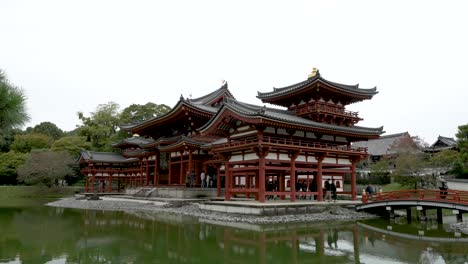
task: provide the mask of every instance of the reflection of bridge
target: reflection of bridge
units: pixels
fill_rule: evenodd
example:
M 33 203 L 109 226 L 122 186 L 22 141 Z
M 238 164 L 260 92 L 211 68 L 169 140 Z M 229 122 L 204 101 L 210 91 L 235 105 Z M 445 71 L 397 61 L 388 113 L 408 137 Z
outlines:
M 433 237 L 421 235 L 422 234 L 416 235 L 411 234 L 396 232 L 397 231 L 383 229 L 366 224 L 357 221 L 357 225 L 362 228 L 363 228 L 394 237 L 405 239 L 408 239 L 412 241 L 423 241 L 430 242 L 457 243 L 468 243 L 468 237 Z
M 437 219 L 439 223 L 442 223 L 442 209 L 451 209 L 453 213 L 457 216 L 457 221 L 462 222 L 462 214 L 468 212 L 468 191 L 448 190 L 400 190 L 402 191 L 384 192 L 375 194 L 370 196 L 364 194 L 362 199 L 363 203 L 356 206 L 356 210 L 362 210 L 382 215 L 389 215 L 390 217 L 394 217 L 394 210 L 402 209 L 406 209 L 408 221 L 411 221 L 411 208 L 415 206 L 419 214 L 418 216 L 420 220 L 426 220 L 426 210 L 431 209 L 437 209 Z

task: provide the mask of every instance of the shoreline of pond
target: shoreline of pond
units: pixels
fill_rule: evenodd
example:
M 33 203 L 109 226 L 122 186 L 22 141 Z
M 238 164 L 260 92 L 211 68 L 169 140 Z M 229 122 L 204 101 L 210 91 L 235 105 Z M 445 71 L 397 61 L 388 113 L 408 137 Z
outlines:
M 78 199 L 75 197 L 68 197 L 46 204 L 48 206 L 78 209 L 117 211 L 141 211 L 157 213 L 166 213 L 196 217 L 214 221 L 229 222 L 238 222 L 256 224 L 269 224 L 292 223 L 305 222 L 328 221 L 350 221 L 374 218 L 378 216 L 363 212 L 359 212 L 333 204 L 319 207 L 321 210 L 315 213 L 301 214 L 292 214 L 269 216 L 246 215 L 208 211 L 199 209 L 198 203 L 193 201 L 187 201 L 165 202 L 150 200 L 105 200 L 107 199 L 95 200 Z

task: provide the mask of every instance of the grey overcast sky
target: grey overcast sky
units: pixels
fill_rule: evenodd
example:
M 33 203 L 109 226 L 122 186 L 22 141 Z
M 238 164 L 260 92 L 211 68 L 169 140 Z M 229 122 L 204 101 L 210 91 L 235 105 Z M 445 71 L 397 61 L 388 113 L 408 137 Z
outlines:
M 237 100 L 262 105 L 256 97 L 258 91 L 264 92 L 305 80 L 313 67 L 318 67 L 323 77 L 331 81 L 347 84 L 359 83 L 361 88 L 377 87 L 379 93 L 371 100 L 351 105 L 349 110 L 358 111 L 364 120 L 359 125 L 374 127 L 383 126 L 387 134 L 407 131 L 431 143 L 440 135 L 453 137 L 459 125 L 468 123 L 468 1 L 271 1 L 118 1 L 114 0 L 42 1 L 2 0 L 0 4 L 0 68 L 6 72 L 10 82 L 25 89 L 31 121 L 27 126 L 33 126 L 45 121 L 53 122 L 63 130 L 73 130 L 79 123 L 76 112 L 81 111 L 88 115 L 99 105 L 112 101 L 118 103 L 122 109 L 133 103 L 142 104 L 149 102 L 174 106 L 180 95 L 198 97 L 219 87 L 225 79 Z

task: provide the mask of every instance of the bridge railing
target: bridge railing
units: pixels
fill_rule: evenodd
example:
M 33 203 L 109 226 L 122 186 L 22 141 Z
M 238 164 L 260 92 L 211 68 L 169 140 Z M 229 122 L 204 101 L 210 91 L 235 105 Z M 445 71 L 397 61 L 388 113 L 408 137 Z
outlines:
M 417 189 L 413 190 L 403 190 L 387 192 L 376 193 L 371 195 L 365 194 L 362 195 L 362 203 L 385 201 L 396 200 L 414 200 L 437 201 L 442 201 L 454 203 L 464 204 L 468 204 L 468 191 L 450 190 L 436 190 Z

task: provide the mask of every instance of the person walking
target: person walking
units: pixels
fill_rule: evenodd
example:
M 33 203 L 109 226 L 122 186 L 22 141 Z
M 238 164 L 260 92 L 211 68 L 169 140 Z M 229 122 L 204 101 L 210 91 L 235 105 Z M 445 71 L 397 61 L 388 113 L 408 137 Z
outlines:
M 203 170 L 202 171 L 200 175 L 201 183 L 201 188 L 204 188 L 206 185 L 205 179 L 206 181 L 206 176 Z

